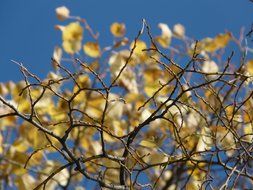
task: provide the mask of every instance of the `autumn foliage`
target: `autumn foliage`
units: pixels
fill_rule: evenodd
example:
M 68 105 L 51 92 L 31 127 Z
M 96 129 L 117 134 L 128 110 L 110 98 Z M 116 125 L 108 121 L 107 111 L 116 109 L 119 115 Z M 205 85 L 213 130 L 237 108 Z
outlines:
M 0 177 L 2 186 L 7 188 L 30 189 L 74 189 L 78 190 L 89 189 L 170 189 L 217 189 L 252 188 L 253 173 L 252 164 L 253 113 L 252 88 L 253 62 L 248 54 L 252 52 L 248 44 L 250 33 L 241 32 L 239 38 L 227 31 L 210 38 L 195 40 L 187 36 L 185 27 L 180 24 L 173 25 L 172 31 L 166 23 L 158 23 L 161 33 L 153 35 L 152 27 L 144 19 L 140 24 L 140 28 L 133 40 L 127 37 L 127 26 L 123 23 L 115 22 L 108 28 L 112 35 L 112 45 L 103 46 L 99 43 L 104 37 L 94 30 L 85 19 L 72 15 L 66 7 L 58 7 L 56 11 L 57 19 L 69 21 L 67 25 L 56 25 L 57 32 L 62 36 L 62 41 L 55 48 L 52 58 L 52 70 L 45 79 L 41 79 L 26 68 L 24 64 L 14 61 L 19 67 L 24 80 L 17 83 L 12 82 L 0 83 Z

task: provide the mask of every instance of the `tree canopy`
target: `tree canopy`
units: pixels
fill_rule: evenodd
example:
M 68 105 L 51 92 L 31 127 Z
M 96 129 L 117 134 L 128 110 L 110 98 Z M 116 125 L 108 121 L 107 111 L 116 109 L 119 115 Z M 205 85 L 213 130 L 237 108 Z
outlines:
M 23 79 L 19 82 L 0 83 L 0 178 L 2 187 L 22 189 L 74 189 L 78 190 L 89 189 L 159 189 L 163 190 L 186 189 L 217 189 L 252 188 L 253 172 L 252 167 L 253 109 L 252 92 L 253 60 L 249 57 L 253 50 L 249 47 L 252 31 L 242 31 L 238 37 L 231 32 L 226 31 L 215 36 L 197 40 L 187 36 L 187 31 L 181 23 L 171 26 L 165 23 L 160 23 L 156 26 L 150 26 L 144 18 L 140 23 L 140 29 L 132 40 L 127 35 L 127 27 L 124 23 L 114 22 L 109 26 L 112 43 L 104 46 L 98 32 L 93 29 L 86 19 L 74 15 L 65 7 L 58 7 L 55 12 L 58 19 L 66 24 L 60 24 L 55 26 L 63 40 L 55 47 L 52 58 L 52 69 L 45 78 L 40 78 L 18 61 L 12 60 L 20 69 Z M 159 34 L 153 34 L 153 27 L 160 30 Z

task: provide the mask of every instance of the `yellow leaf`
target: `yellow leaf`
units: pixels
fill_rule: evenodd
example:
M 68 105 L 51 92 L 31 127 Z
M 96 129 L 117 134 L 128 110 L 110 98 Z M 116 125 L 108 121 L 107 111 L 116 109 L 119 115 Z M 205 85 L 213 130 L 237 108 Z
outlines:
M 223 34 L 218 34 L 214 39 L 209 37 L 202 39 L 199 43 L 198 48 L 199 50 L 203 50 L 207 52 L 212 52 L 210 53 L 217 51 L 219 49 L 226 47 L 229 42 L 231 39 L 231 33 L 227 33 Z
M 83 36 L 83 29 L 79 22 L 73 22 L 66 26 L 55 26 L 62 31 L 62 33 L 63 45 L 62 43 L 63 48 L 67 53 L 72 54 L 76 53 L 76 52 L 80 51 L 81 47 L 81 43 Z
M 0 134 L 0 156 L 3 152 L 3 137 L 1 133 Z
M 22 143 L 20 145 L 21 147 L 19 148 L 22 148 L 22 146 L 26 146 L 28 149 L 31 146 L 35 149 L 43 147 L 48 144 L 48 142 L 43 132 L 42 132 L 38 130 L 33 126 L 25 122 L 19 128 L 19 132 L 23 138 Z M 20 149 L 19 151 L 21 151 Z
M 84 52 L 89 56 L 95 58 L 99 57 L 101 53 L 100 50 L 99 44 L 98 44 L 94 42 L 87 42 L 83 47 Z
M 163 36 L 159 36 L 154 39 L 159 43 L 160 46 L 164 48 L 168 48 L 169 47 L 171 42 L 171 38 L 170 38 Z
M 229 42 L 230 41 L 232 37 L 231 38 L 231 33 L 228 32 L 224 34 L 219 34 L 214 38 L 214 42 L 217 46 L 218 48 L 222 48 L 226 47 Z
M 153 136 L 148 137 L 140 142 L 140 146 L 141 145 L 145 147 L 151 148 L 158 147 L 162 146 L 163 142 L 166 138 L 166 135 L 160 136 L 162 137 L 157 136 L 157 135 L 154 131 L 152 135 Z M 151 116 L 151 113 L 150 114 Z
M 233 134 L 226 129 L 226 127 L 220 126 L 211 126 L 210 128 L 216 138 L 216 143 L 214 141 L 214 145 L 215 144 L 217 144 L 219 148 L 220 147 L 224 149 L 236 148 L 235 147 L 236 143 L 233 137 Z
M 107 125 L 109 128 L 110 132 L 114 135 L 118 136 L 122 136 L 123 134 L 123 128 L 122 123 L 116 120 L 110 121 L 112 120 L 110 120 Z M 104 133 L 104 137 L 105 141 L 112 143 L 115 143 L 117 139 L 106 133 Z
M 207 37 L 209 38 L 205 38 L 200 42 L 199 46 L 200 44 L 200 49 L 208 52 L 214 52 L 219 48 L 215 42 L 214 39 Z
M 79 22 L 73 22 L 69 24 L 62 29 L 62 33 L 63 33 L 62 37 L 63 41 L 81 41 L 83 37 L 83 29 Z
M 138 93 L 138 89 L 135 73 L 131 70 L 127 68 L 123 71 L 123 72 L 118 80 L 119 84 L 119 86 L 121 86 L 128 90 L 129 92 Z
M 154 93 L 158 91 L 161 86 L 159 83 L 160 82 L 155 81 L 151 83 L 146 83 L 144 89 L 144 90 L 148 97 L 150 97 L 154 95 Z M 164 96 L 168 94 L 169 90 L 170 90 L 169 87 L 164 87 L 163 89 L 159 91 L 158 95 L 160 96 Z
M 32 176 L 26 173 L 26 174 L 23 175 L 15 179 L 15 184 L 18 188 L 20 190 L 34 189 L 36 184 L 36 179 Z
M 118 79 L 118 84 L 128 90 L 129 92 L 138 93 L 137 83 L 135 74 L 130 67 L 126 67 L 123 71 Z M 118 53 L 111 56 L 109 60 L 109 62 L 111 73 L 112 77 L 111 75 L 112 80 L 114 80 L 116 76 L 117 77 L 121 70 L 124 65 L 125 65 L 126 61 L 126 54 L 130 55 L 129 54 L 129 51 L 122 51 Z
M 7 117 L 1 118 L 0 121 L 0 128 L 3 127 L 15 127 L 16 125 L 16 120 L 15 116 L 9 116 Z M 7 106 L 1 105 L 1 102 L 0 105 L 0 115 L 11 112 L 11 111 Z
M 63 21 L 68 18 L 69 18 L 69 14 L 70 12 L 67 7 L 63 6 L 57 8 L 56 8 L 55 12 L 56 10 L 56 14 L 57 18 L 61 21 Z
M 173 31 L 174 35 L 179 38 L 183 38 L 185 35 L 185 29 L 183 25 L 181 24 L 176 24 L 175 26 L 174 24 Z
M 81 50 L 81 42 L 79 41 L 63 41 L 63 45 L 62 43 L 63 49 L 64 49 L 66 53 L 73 54 Z
M 144 90 L 146 94 L 150 97 L 160 88 L 161 88 L 161 82 L 162 84 L 165 79 L 170 76 L 169 75 L 168 73 L 167 76 L 163 76 L 166 74 L 158 67 L 153 66 L 152 68 L 149 68 L 145 70 L 143 75 L 145 83 Z M 159 93 L 159 95 L 167 95 L 169 88 L 169 86 L 165 86 Z
M 161 32 L 162 34 L 155 39 L 159 44 L 160 45 L 164 48 L 168 48 L 171 42 L 172 34 L 171 30 L 170 29 L 167 24 L 161 23 L 159 23 L 158 26 L 161 30 Z
M 110 28 L 111 33 L 116 37 L 123 37 L 125 35 L 126 29 L 125 24 L 123 23 L 118 23 L 116 22 L 112 24 Z
M 136 93 L 128 93 L 127 95 L 126 93 L 125 100 L 128 107 L 130 106 L 130 108 L 132 107 L 131 104 L 134 104 L 135 111 L 136 110 L 141 106 L 142 106 L 145 101 L 145 97 L 143 93 L 143 95 Z
M 109 183 L 118 183 L 118 179 L 120 174 L 119 175 L 119 170 L 117 169 L 109 169 L 111 168 L 107 169 L 104 173 L 104 177 L 106 182 Z
M 94 155 L 98 155 L 101 154 L 102 150 L 102 147 L 99 141 L 95 141 L 91 143 L 90 142 L 90 147 L 91 145 L 90 150 L 92 150 L 94 154 Z
M 14 151 L 25 152 L 29 147 L 29 145 L 25 139 L 18 139 L 20 140 L 16 140 L 12 145 L 12 147 L 16 150 Z
M 135 43 L 133 40 L 132 44 L 131 42 L 130 49 L 133 49 L 134 45 L 135 44 L 136 45 L 135 49 L 134 48 L 134 53 L 139 56 L 140 55 L 144 54 L 143 50 L 147 48 L 147 46 L 145 42 L 141 40 L 137 40 L 136 43 L 136 44 Z
M 65 186 L 68 182 L 69 177 L 70 175 L 68 169 L 64 168 L 66 169 L 61 170 L 61 172 L 57 173 L 53 178 L 57 181 L 58 181 L 61 186 Z
M 144 161 L 150 164 L 155 164 L 165 162 L 168 160 L 167 156 L 166 156 L 162 153 L 155 152 L 151 152 L 148 156 L 144 158 Z
M 90 79 L 88 75 L 82 75 L 78 76 L 78 78 L 76 80 L 78 84 L 81 88 L 89 87 L 90 81 Z
M 167 36 L 165 37 L 171 38 L 172 37 L 172 33 L 170 29 L 167 24 L 161 23 L 159 23 L 158 26 L 161 30 L 162 35 L 161 33 L 162 36 Z
M 95 91 L 90 94 L 89 99 L 87 102 L 87 106 L 88 106 L 86 110 L 86 113 L 91 117 L 95 119 L 97 119 L 101 116 L 103 112 L 102 113 L 103 108 L 104 110 L 105 100 L 102 95 L 97 92 L 96 93 Z
M 253 75 L 253 58 L 252 60 L 248 60 L 246 66 L 247 72 L 251 75 Z
M 202 182 L 200 181 L 195 180 L 191 180 L 191 181 L 187 183 L 186 188 L 186 190 L 200 190 L 201 188 Z
M 252 143 L 253 135 L 253 128 L 251 123 L 247 124 L 243 127 L 244 135 L 246 135 L 242 138 L 245 140 L 249 142 L 250 143 Z
M 119 99 L 118 95 L 111 93 L 108 98 L 109 104 L 108 102 L 107 116 L 115 119 L 121 117 L 123 113 L 124 103 Z
M 146 147 L 150 148 L 154 148 L 158 146 L 157 145 L 154 140 L 142 140 L 140 143 L 140 145 Z

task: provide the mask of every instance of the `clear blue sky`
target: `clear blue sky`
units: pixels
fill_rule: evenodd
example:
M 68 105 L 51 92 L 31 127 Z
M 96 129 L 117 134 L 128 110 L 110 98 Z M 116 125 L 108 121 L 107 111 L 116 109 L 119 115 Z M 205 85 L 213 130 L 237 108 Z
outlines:
M 186 32 L 188 36 L 198 39 L 209 36 L 211 37 L 227 29 L 237 34 L 242 26 L 249 28 L 253 22 L 253 4 L 248 0 L 158 0 L 154 1 L 148 0 L 129 0 L 125 1 L 121 0 L 53 0 L 1 0 L 0 3 L 0 66 L 0 82 L 11 80 L 19 81 L 22 77 L 17 66 L 10 62 L 11 59 L 20 61 L 32 71 L 40 76 L 46 76 L 47 72 L 51 69 L 50 59 L 53 51 L 54 45 L 61 44 L 61 36 L 60 32 L 54 29 L 54 25 L 60 24 L 55 15 L 55 8 L 64 5 L 68 7 L 71 11 L 72 15 L 79 15 L 86 19 L 94 29 L 101 33 L 100 40 L 101 44 L 108 44 L 112 38 L 110 37 L 109 28 L 110 24 L 115 21 L 125 22 L 127 29 L 127 36 L 134 37 L 140 27 L 141 19 L 145 18 L 154 30 L 158 32 L 157 25 L 160 21 L 172 26 L 176 23 L 182 23 L 186 28 Z

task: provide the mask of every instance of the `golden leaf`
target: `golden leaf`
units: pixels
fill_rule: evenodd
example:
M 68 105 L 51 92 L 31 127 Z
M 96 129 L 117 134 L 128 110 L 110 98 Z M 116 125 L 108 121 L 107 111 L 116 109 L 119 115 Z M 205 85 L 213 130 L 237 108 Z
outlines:
M 215 42 L 214 39 L 207 37 L 209 38 L 204 38 L 203 40 L 199 42 L 200 49 L 208 52 L 214 52 L 219 48 Z
M 148 148 L 154 148 L 158 146 L 156 145 L 155 142 L 150 141 L 146 140 L 142 140 L 140 143 L 140 145 Z
M 150 97 L 153 96 L 154 93 L 162 87 L 161 83 L 163 83 L 169 75 L 168 73 L 166 77 L 165 74 L 165 72 L 159 69 L 161 68 L 154 66 L 145 70 L 143 75 L 144 79 L 144 85 L 145 83 L 144 89 L 145 93 Z M 168 85 L 161 90 L 159 91 L 158 95 L 161 96 L 167 95 L 167 94 L 169 91 L 170 87 Z
M 83 47 L 84 52 L 89 56 L 95 58 L 100 57 L 101 53 L 100 49 L 99 44 L 98 44 L 95 42 L 87 42 Z
M 135 44 L 134 40 L 130 45 L 130 49 L 133 49 L 134 45 L 136 46 L 134 50 L 134 53 L 139 56 L 144 54 L 143 50 L 147 48 L 147 46 L 145 42 L 141 40 L 137 40 Z
M 18 188 L 20 190 L 34 189 L 36 186 L 36 180 L 33 176 L 26 173 L 26 174 L 23 175 L 15 179 L 15 184 Z
M 154 39 L 159 43 L 160 46 L 164 48 L 168 48 L 169 47 L 171 42 L 171 38 L 170 38 L 163 36 L 159 36 Z
M 73 54 L 79 52 L 81 49 L 81 42 L 79 41 L 63 41 L 63 45 L 62 43 L 63 49 L 64 49 L 66 53 Z
M 118 23 L 116 22 L 112 24 L 110 28 L 111 33 L 116 37 L 123 37 L 125 35 L 126 29 L 125 24 L 123 23 Z
M 73 54 L 79 51 L 80 51 L 81 47 L 81 43 L 83 36 L 83 29 L 79 22 L 73 22 L 65 26 L 56 26 L 56 28 L 61 30 L 62 32 L 62 36 L 63 44 L 62 44 L 64 51 L 70 54 Z
M 251 75 L 253 75 L 253 60 L 248 60 L 246 64 L 246 68 L 248 73 Z
M 69 24 L 63 28 L 62 33 L 62 37 L 63 41 L 81 41 L 83 37 L 83 29 L 79 22 L 73 22 Z
M 3 152 L 3 137 L 1 133 L 0 134 L 0 154 L 4 153 Z
M 249 123 L 244 126 L 243 127 L 244 135 L 246 135 L 242 138 L 245 140 L 250 143 L 252 143 L 253 137 L 253 127 L 251 123 Z
M 219 34 L 214 38 L 214 42 L 218 48 L 222 48 L 226 47 L 229 42 L 231 39 L 232 38 L 231 33 L 228 32 L 224 34 Z

